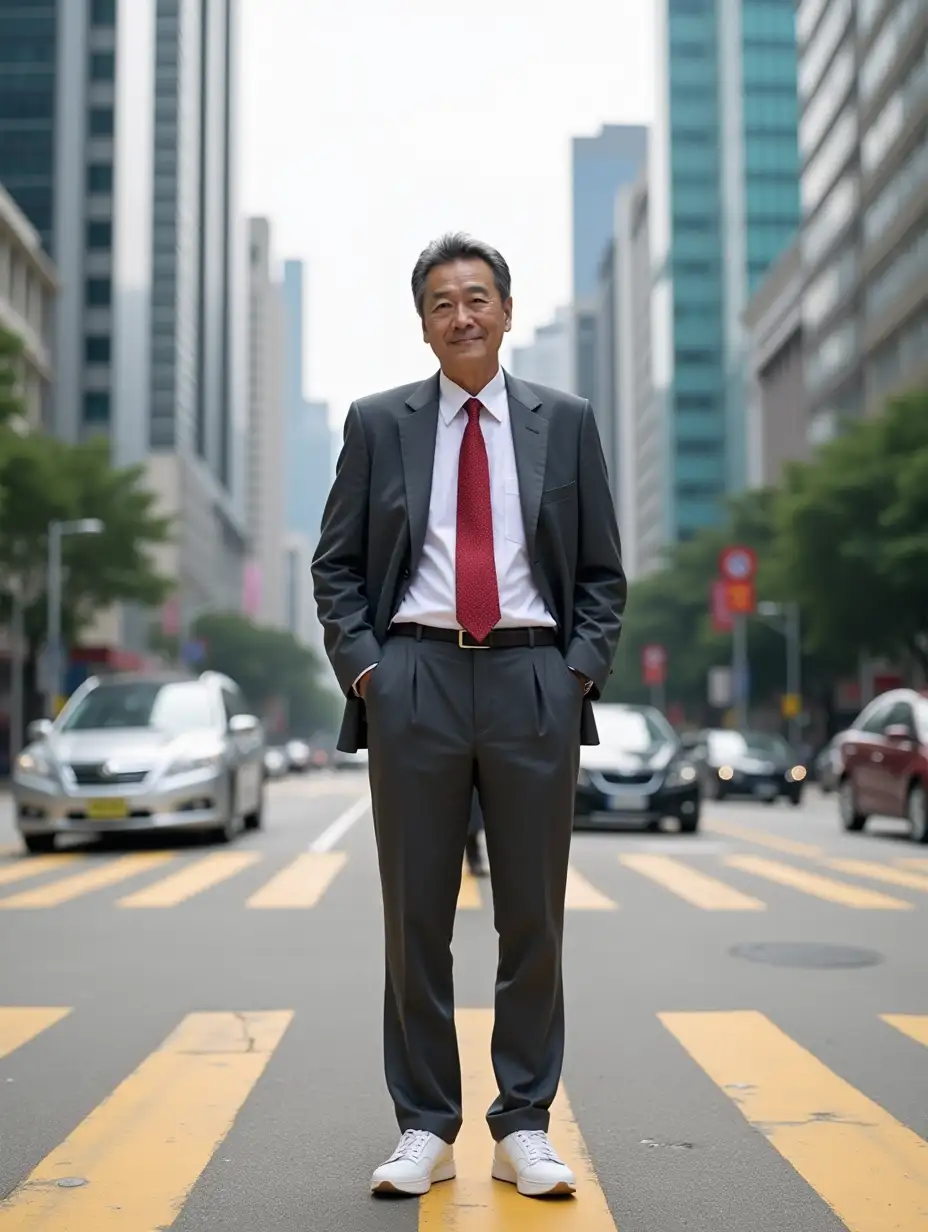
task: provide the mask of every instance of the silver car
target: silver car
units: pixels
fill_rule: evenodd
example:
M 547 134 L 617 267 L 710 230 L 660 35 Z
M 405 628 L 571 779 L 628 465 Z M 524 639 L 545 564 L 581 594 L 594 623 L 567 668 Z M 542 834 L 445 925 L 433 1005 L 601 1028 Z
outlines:
M 235 682 L 219 673 L 207 672 L 195 679 L 173 676 L 119 676 L 90 679 L 75 692 L 54 723 L 42 719 L 29 727 L 30 743 L 15 761 L 12 786 L 16 823 L 29 852 L 52 851 L 57 835 L 72 834 L 87 836 L 113 832 L 181 829 L 207 832 L 218 841 L 229 842 L 240 829 L 256 829 L 262 824 L 265 738 L 260 721 L 250 713 Z

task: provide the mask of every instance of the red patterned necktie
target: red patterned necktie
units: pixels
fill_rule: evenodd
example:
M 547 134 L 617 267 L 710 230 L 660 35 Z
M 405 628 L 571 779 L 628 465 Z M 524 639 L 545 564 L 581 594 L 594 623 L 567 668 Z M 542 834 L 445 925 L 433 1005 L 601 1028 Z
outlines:
M 459 456 L 456 544 L 456 613 L 459 624 L 478 641 L 483 641 L 501 618 L 495 560 L 488 455 L 479 420 L 482 405 L 477 398 L 469 398 L 464 407 L 468 417 Z

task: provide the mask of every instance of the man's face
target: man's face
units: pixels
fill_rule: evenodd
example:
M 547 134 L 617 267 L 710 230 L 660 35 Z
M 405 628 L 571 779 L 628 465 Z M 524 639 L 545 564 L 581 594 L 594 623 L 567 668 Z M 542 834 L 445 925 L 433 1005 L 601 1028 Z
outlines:
M 487 370 L 487 380 L 495 374 L 501 342 L 511 326 L 512 299 L 501 301 L 490 266 L 481 259 L 463 258 L 435 268 L 428 275 L 422 309 L 423 338 L 431 347 L 445 372 L 453 378 L 455 372 Z

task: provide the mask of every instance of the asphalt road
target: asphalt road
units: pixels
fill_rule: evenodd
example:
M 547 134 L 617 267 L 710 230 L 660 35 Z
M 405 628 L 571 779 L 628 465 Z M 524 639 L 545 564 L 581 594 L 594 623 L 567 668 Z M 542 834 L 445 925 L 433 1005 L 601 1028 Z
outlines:
M 364 779 L 347 772 L 275 784 L 265 830 L 222 850 L 184 842 L 167 848 L 140 842 L 29 859 L 16 852 L 7 800 L 0 807 L 0 1013 L 0 1232 L 438 1232 L 546 1232 L 677 1232 L 913 1232 L 928 1228 L 928 855 L 890 822 L 876 835 L 841 834 L 834 803 L 812 795 L 802 808 L 714 804 L 699 836 L 578 834 L 575 839 L 565 947 L 569 1050 L 552 1133 L 582 1175 L 576 1199 L 541 1204 L 489 1179 L 490 1143 L 482 1117 L 494 1091 L 487 1057 L 495 953 L 488 885 L 464 879 L 454 950 L 467 1123 L 457 1147 L 459 1177 L 420 1200 L 375 1200 L 366 1192 L 371 1169 L 391 1151 L 397 1136 L 382 1081 L 379 1030 L 382 970 L 378 884 Z

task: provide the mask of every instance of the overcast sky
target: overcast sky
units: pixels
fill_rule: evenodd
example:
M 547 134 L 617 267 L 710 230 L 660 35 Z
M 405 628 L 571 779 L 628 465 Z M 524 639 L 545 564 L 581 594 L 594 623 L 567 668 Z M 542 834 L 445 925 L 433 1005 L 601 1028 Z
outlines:
M 424 243 L 446 229 L 466 229 L 499 247 L 513 268 L 515 343 L 522 342 L 570 296 L 570 136 L 594 134 L 603 122 L 645 123 L 651 119 L 654 70 L 651 0 L 472 0 L 464 6 L 433 0 L 244 0 L 244 206 L 272 220 L 277 257 L 303 259 L 308 264 L 307 333 L 308 394 L 330 399 L 332 422 L 339 424 L 352 397 L 426 376 L 436 365 L 418 330 L 408 283 L 412 266 Z

